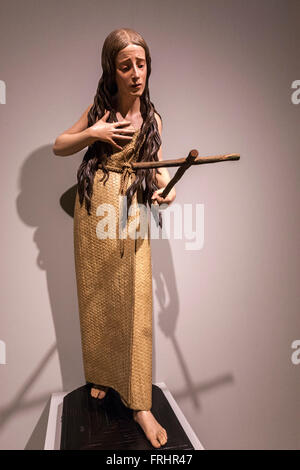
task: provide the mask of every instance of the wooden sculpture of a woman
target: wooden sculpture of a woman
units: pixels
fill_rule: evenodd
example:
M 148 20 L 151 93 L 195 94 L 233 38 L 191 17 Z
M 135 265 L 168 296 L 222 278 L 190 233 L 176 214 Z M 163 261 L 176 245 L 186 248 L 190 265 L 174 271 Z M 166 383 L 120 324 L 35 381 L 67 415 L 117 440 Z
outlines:
M 151 444 L 157 448 L 167 443 L 167 432 L 158 422 L 150 411 L 152 404 L 152 276 L 150 235 L 149 224 L 143 237 L 132 236 L 120 237 L 121 213 L 123 218 L 123 200 L 127 201 L 125 219 L 127 226 L 134 221 L 138 230 L 141 221 L 139 207 L 154 204 L 172 204 L 176 195 L 174 187 L 165 199 L 159 196 L 171 178 L 166 168 L 133 170 L 130 162 L 162 160 L 161 143 L 162 120 L 150 99 L 148 80 L 151 72 L 151 59 L 148 46 L 140 34 L 126 27 L 111 32 L 105 40 L 102 51 L 102 73 L 93 103 L 88 107 L 76 123 L 57 137 L 53 149 L 54 155 L 69 156 L 89 146 L 77 173 L 78 182 L 74 210 L 74 250 L 83 360 L 85 377 L 92 397 L 103 400 L 110 388 L 117 391 L 124 405 L 133 410 L 133 419 L 140 425 Z M 103 236 L 103 220 L 116 220 L 116 230 L 111 231 L 108 237 Z

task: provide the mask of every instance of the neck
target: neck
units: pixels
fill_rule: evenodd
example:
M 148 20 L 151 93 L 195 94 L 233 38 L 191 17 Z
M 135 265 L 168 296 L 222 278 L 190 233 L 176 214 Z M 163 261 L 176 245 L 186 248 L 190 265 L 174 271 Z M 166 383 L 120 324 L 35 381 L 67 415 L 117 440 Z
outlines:
M 129 118 L 135 116 L 140 113 L 140 97 L 122 96 L 117 95 L 115 98 L 115 108 L 116 112 L 119 112 L 123 118 L 127 117 Z

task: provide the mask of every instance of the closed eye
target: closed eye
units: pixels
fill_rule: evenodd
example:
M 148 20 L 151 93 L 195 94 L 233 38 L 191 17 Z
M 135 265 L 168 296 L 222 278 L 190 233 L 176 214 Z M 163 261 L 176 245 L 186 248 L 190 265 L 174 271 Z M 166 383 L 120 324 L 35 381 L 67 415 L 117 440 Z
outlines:
M 129 68 L 127 67 L 126 67 L 121 70 L 124 71 L 125 71 Z M 145 67 L 143 66 L 145 65 L 141 65 L 137 67 L 142 68 Z

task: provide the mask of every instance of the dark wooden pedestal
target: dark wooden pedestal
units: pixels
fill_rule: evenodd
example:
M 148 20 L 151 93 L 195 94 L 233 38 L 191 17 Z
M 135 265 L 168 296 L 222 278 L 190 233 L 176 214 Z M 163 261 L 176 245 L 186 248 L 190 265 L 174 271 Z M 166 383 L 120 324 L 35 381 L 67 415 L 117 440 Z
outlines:
M 133 419 L 133 411 L 122 404 L 118 393 L 110 388 L 103 402 L 90 396 L 90 385 L 85 385 L 67 394 L 63 400 L 62 425 L 60 450 L 155 450 L 139 425 Z M 178 420 L 164 394 L 158 386 L 152 384 L 152 406 L 151 411 L 159 423 L 166 429 L 168 436 L 168 442 L 159 448 L 160 451 L 167 450 L 193 450 L 194 448 Z

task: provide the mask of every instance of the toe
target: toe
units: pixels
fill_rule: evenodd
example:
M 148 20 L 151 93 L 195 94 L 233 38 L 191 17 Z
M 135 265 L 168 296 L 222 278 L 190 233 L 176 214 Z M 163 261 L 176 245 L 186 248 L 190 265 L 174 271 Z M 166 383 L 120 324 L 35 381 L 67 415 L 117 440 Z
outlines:
M 91 396 L 94 398 L 100 398 L 100 399 L 104 398 L 104 397 L 106 393 L 98 389 L 92 388 L 91 391 Z
M 162 446 L 163 445 L 167 442 L 167 441 L 166 437 L 163 431 L 160 431 L 158 434 L 157 438 Z
M 159 448 L 161 445 L 157 437 L 157 436 L 151 434 L 149 437 L 148 437 L 151 443 L 155 448 Z
M 152 439 L 151 442 L 154 447 L 157 448 L 161 447 L 161 445 L 158 439 Z

